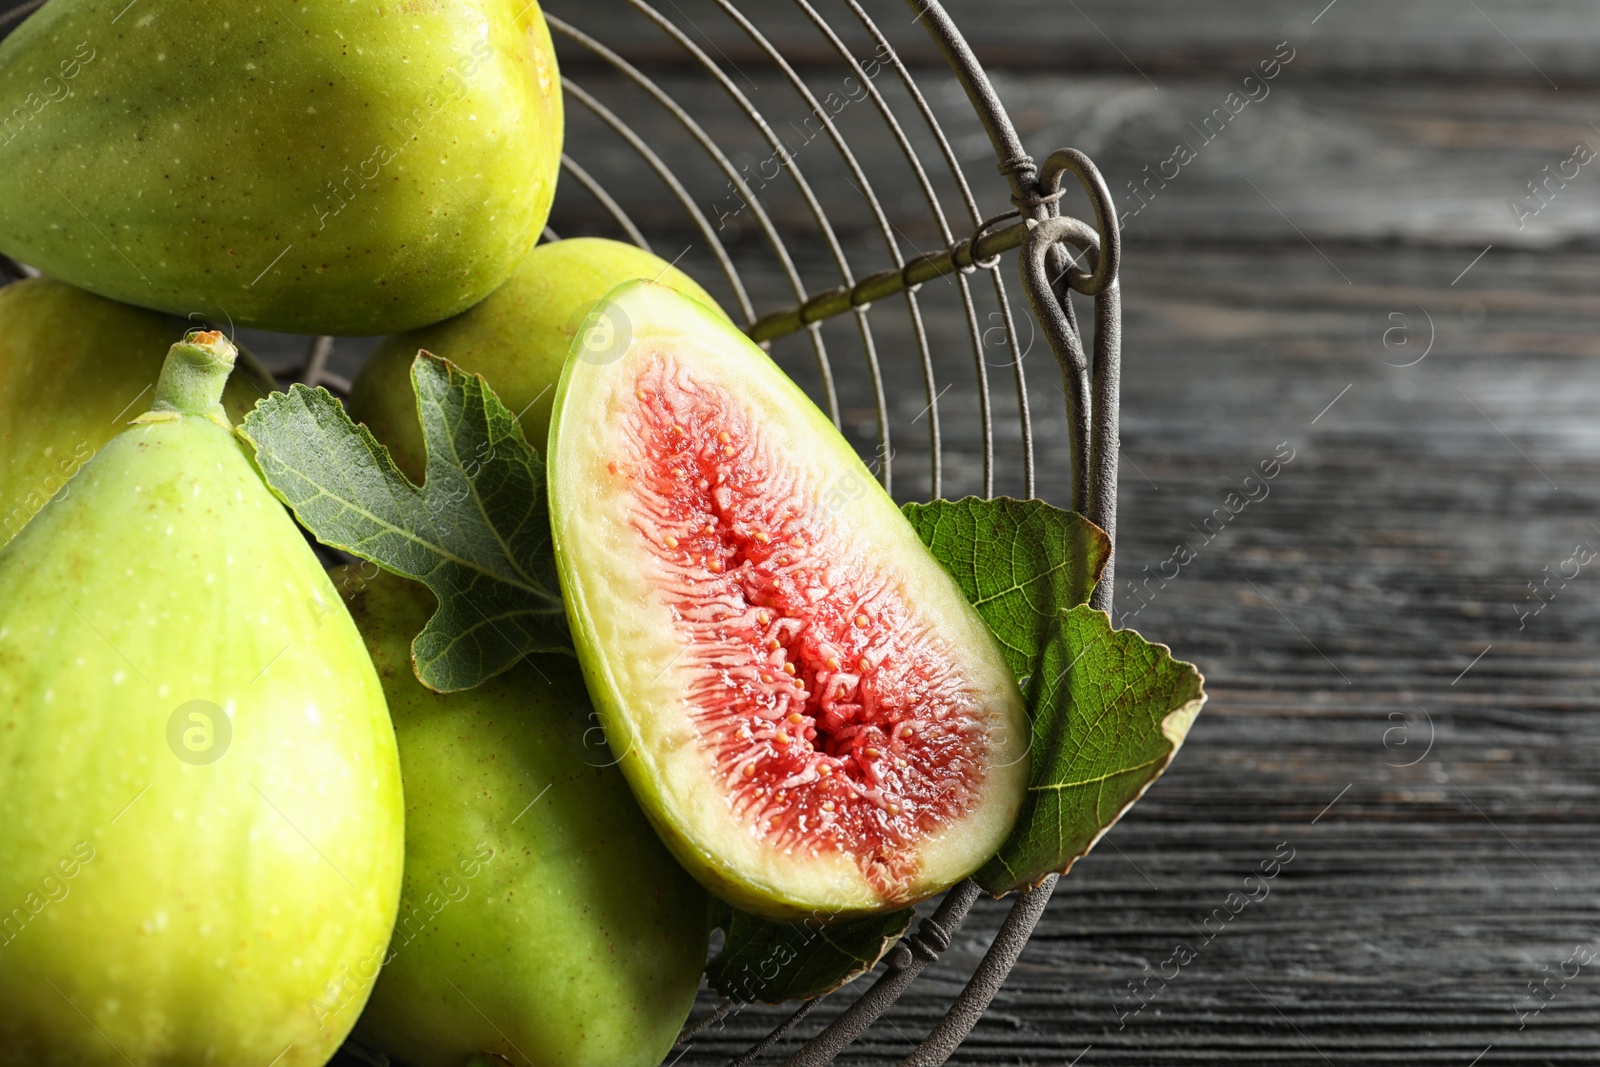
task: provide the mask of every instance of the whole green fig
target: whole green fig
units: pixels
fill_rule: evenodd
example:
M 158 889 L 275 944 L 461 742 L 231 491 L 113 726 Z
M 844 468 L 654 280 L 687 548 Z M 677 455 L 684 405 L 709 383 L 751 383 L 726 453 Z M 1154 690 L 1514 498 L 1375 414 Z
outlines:
M 543 451 L 557 382 L 574 336 L 582 327 L 591 306 L 620 283 L 639 278 L 655 280 L 721 313 L 711 296 L 686 274 L 638 246 L 600 238 L 573 238 L 539 245 L 524 258 L 507 282 L 477 306 L 445 322 L 385 339 L 357 374 L 347 406 L 353 418 L 366 423 L 377 439 L 387 445 L 400 468 L 419 483 L 426 465 L 423 441 L 409 370 L 419 348 L 449 359 L 464 370 L 483 375 L 510 410 L 518 413 L 526 439 Z
M 409 644 L 435 608 L 424 586 L 370 568 L 335 572 L 379 671 L 395 723 L 407 801 L 406 862 L 400 914 L 388 958 L 355 1036 L 411 1067 L 461 1067 L 474 1052 L 538 1067 L 654 1067 L 666 1055 L 692 1006 L 707 948 L 707 899 L 652 833 L 600 740 L 576 665 L 561 656 L 535 657 L 472 690 L 440 696 L 414 678 Z
M 0 288 L 0 545 L 11 538 L 101 446 L 125 429 L 127 422 L 147 409 L 168 343 L 184 329 L 179 319 L 102 298 L 56 280 L 35 277 Z M 259 399 L 274 388 L 272 378 L 243 350 L 222 398 L 228 418 L 241 421 Z
M 220 399 L 235 351 L 220 333 L 198 333 L 171 348 L 150 411 L 99 451 L 0 553 L 0 992 L 0 1064 L 33 1067 L 257 1065 L 312 1067 L 326 1063 L 359 1014 L 394 923 L 404 847 L 399 765 L 381 688 L 356 628 L 315 556 L 230 432 Z
M 480 301 L 501 283 L 543 230 L 555 187 L 562 135 L 560 83 L 549 34 L 536 0 L 234 4 L 177 0 L 52 0 L 0 44 L 0 251 L 83 288 L 141 306 L 287 332 L 372 336 L 441 320 Z

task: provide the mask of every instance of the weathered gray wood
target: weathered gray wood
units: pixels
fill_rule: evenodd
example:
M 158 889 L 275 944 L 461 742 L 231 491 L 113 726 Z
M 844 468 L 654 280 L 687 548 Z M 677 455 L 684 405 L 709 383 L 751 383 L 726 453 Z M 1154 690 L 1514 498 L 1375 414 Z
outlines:
M 1096 159 L 1116 199 L 1129 241 L 1355 241 L 1459 246 L 1470 257 L 1490 243 L 1504 250 L 1600 242 L 1600 90 L 1329 82 L 1306 76 L 1304 49 L 1272 81 L 1249 83 L 1258 101 L 1248 103 L 1241 73 L 1163 76 L 1159 91 L 1134 76 L 996 75 L 1027 147 L 1039 158 L 1064 145 L 1080 147 Z M 887 266 L 887 255 L 875 250 L 876 225 L 833 143 L 805 124 L 805 106 L 776 76 L 752 66 L 748 96 L 767 112 L 793 161 L 780 169 L 770 145 L 708 80 L 683 71 L 658 74 L 662 87 L 705 124 L 746 174 L 777 175 L 757 195 L 788 235 L 817 232 L 788 172 L 795 169 L 817 187 L 837 228 L 873 239 L 859 271 Z M 739 199 L 672 118 L 602 70 L 572 75 L 601 97 L 618 103 L 645 139 L 674 147 L 668 156 L 719 233 L 754 248 L 760 237 Z M 844 103 L 835 120 L 896 228 L 904 256 L 941 244 L 911 170 L 870 101 Z M 569 113 L 585 166 L 609 186 L 640 224 L 688 232 L 688 218 L 611 134 L 576 105 Z M 925 83 L 986 216 L 1009 207 L 990 146 L 947 77 L 924 74 Z M 942 196 L 953 233 L 961 238 L 972 229 L 931 138 L 889 76 L 878 79 Z M 581 225 L 612 227 L 602 209 L 575 182 L 560 192 L 568 218 Z M 845 99 L 844 74 L 836 69 L 805 73 L 816 95 Z M 1068 210 L 1088 210 L 1075 194 Z
M 1600 944 L 1593 842 L 1600 810 L 1593 755 L 1600 738 L 1590 570 L 1518 630 L 1528 580 L 1568 558 L 1578 541 L 1596 547 L 1592 398 L 1600 393 L 1600 369 L 1583 343 L 1599 310 L 1583 255 L 1527 255 L 1451 286 L 1453 258 L 1346 248 L 1338 260 L 1360 289 L 1327 283 L 1327 265 L 1309 248 L 1143 251 L 1128 260 L 1129 307 L 1120 576 L 1126 584 L 1186 539 L 1200 555 L 1128 622 L 1205 669 L 1213 699 L 1172 770 L 1068 879 L 995 1009 L 954 1062 L 1055 1065 L 1078 1064 L 1421 1063 L 1492 1063 L 1593 1063 L 1600 1046 L 1600 990 L 1588 968 L 1519 1031 L 1517 1010 L 1537 1006 L 1527 989 L 1580 945 Z M 927 1028 L 982 945 L 972 934 L 999 920 L 983 908 L 949 960 L 882 1026 L 852 1063 L 894 1062 Z M 1262 902 L 1247 906 L 1136 1016 L 1127 985 L 1166 960 L 1283 842 L 1296 851 Z M 1368 334 L 1372 318 L 1410 301 L 1432 311 L 1441 328 L 1435 350 L 1413 368 L 1385 366 Z M 1247 507 L 1208 545 L 1192 530 L 1283 440 L 1297 450 L 1264 499 Z M 780 1016 L 754 1008 L 717 1033 L 702 1035 L 682 1063 L 715 1063 Z M 947 434 L 970 433 L 970 422 L 950 415 Z M 801 1028 L 825 1026 L 831 1005 Z M 1139 600 L 1119 589 L 1124 611 Z
M 944 0 L 985 66 L 1044 72 L 1144 73 L 1159 82 L 1161 73 L 1205 71 L 1220 74 L 1234 67 L 1248 68 L 1282 39 L 1312 45 L 1306 66 L 1328 76 L 1403 76 L 1479 83 L 1490 80 L 1570 88 L 1595 81 L 1594 51 L 1600 43 L 1600 21 L 1585 0 L 1476 0 L 1475 5 L 1448 0 L 1414 0 L 1401 4 L 1376 0 L 1209 0 L 1200 4 L 1190 0 Z M 605 38 L 644 62 L 681 62 L 683 53 L 623 0 L 598 0 L 580 6 L 551 3 L 549 10 L 605 27 Z M 679 0 L 655 5 L 691 31 L 697 41 L 732 66 L 755 60 L 759 54 L 746 35 L 709 0 Z M 829 49 L 804 15 L 787 2 L 746 5 L 757 25 L 801 62 L 829 62 Z M 862 4 L 894 43 L 916 63 L 943 65 L 902 1 L 882 0 Z M 816 0 L 816 6 L 853 46 L 867 39 L 842 3 Z
M 956 1064 L 1078 1064 L 1467 1063 L 1492 1044 L 1482 1063 L 1592 1063 L 1600 1045 L 1600 997 L 1587 969 L 1519 1031 L 1519 1014 L 1539 1004 L 1527 990 L 1580 945 L 1600 942 L 1593 845 L 1600 812 L 1592 755 L 1600 739 L 1590 570 L 1519 628 L 1529 582 L 1569 557 L 1579 541 L 1597 547 L 1592 399 L 1600 390 L 1591 325 L 1600 309 L 1587 254 L 1517 254 L 1455 284 L 1456 253 L 1337 248 L 1337 262 L 1357 285 L 1330 284 L 1328 264 L 1310 248 L 1145 248 L 1129 258 L 1120 609 L 1140 604 L 1126 588 L 1188 541 L 1199 556 L 1125 622 L 1200 663 L 1213 698 L 1171 773 L 1065 882 L 1016 973 Z M 981 905 L 948 955 L 844 1063 L 891 1063 L 925 1033 L 980 954 L 1002 911 Z M 1137 1015 L 1128 990 L 1229 900 L 1283 841 L 1295 851 L 1265 899 L 1244 909 Z M 715 1065 L 757 1039 L 783 1011 L 752 1007 L 698 1038 L 679 1063 Z M 1194 530 L 1285 440 L 1296 450 L 1261 501 L 1247 505 L 1210 544 Z M 1435 316 L 1435 350 L 1408 369 L 1372 330 L 1397 308 L 1417 318 L 1417 306 Z M 945 399 L 947 445 L 970 455 L 978 421 L 954 389 Z M 1034 410 L 1044 440 L 1060 439 L 1060 409 L 1041 401 Z M 798 1037 L 819 1030 L 855 993 L 848 989 L 799 1028 Z M 1045 487 L 1061 492 L 1060 449 L 1046 446 Z M 1038 394 L 1052 396 L 1048 362 L 1030 361 Z M 935 335 L 960 328 L 933 300 Z M 841 360 L 841 386 L 851 390 L 860 376 Z M 949 492 L 973 489 L 970 466 Z M 913 385 L 900 355 L 900 395 Z

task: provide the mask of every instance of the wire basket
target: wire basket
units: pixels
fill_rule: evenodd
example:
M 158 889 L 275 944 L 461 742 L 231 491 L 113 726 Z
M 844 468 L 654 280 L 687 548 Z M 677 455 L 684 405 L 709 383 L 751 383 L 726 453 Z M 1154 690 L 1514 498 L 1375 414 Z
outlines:
M 998 490 L 1033 498 L 1046 478 L 1115 540 L 1120 357 L 1119 234 L 1109 191 L 1094 164 L 1074 148 L 1055 151 L 1041 163 L 1028 155 L 991 82 L 952 19 L 936 0 L 907 0 L 914 37 L 899 20 L 886 32 L 858 0 L 794 1 L 792 6 L 704 0 L 693 15 L 667 0 L 673 18 L 646 0 L 548 0 L 543 7 L 559 49 L 568 126 L 560 187 L 546 238 L 592 232 L 631 241 L 688 268 L 809 392 L 871 462 L 885 486 L 900 499 L 941 497 L 953 483 L 988 497 Z M 783 1061 L 789 1067 L 829 1064 L 879 1019 L 943 951 L 981 894 L 970 878 L 954 888 L 887 954 L 867 991 Z M 978 1022 L 1018 958 L 1054 889 L 1055 877 L 1017 898 L 961 993 L 902 1065 L 942 1065 Z M 1059 366 L 1066 418 L 1062 440 L 1037 438 L 1024 360 L 1041 334 Z M 346 369 L 369 346 L 319 336 L 279 377 L 347 391 Z M 999 170 L 975 189 L 940 115 L 954 98 L 965 128 L 976 118 Z M 807 1000 L 730 1064 L 763 1061 L 822 1001 Z M 1092 223 L 1061 212 L 1068 176 L 1082 188 Z M 726 1001 L 685 1027 L 680 1047 L 736 1009 Z M 1070 293 L 1093 297 L 1092 346 L 1086 347 Z M 0 15 L 1 37 L 44 0 L 31 0 Z M 1113 577 L 1109 563 L 1090 603 L 1109 612 Z M 1027 313 L 1018 315 L 1005 263 L 1012 253 Z M 947 425 L 953 418 L 976 448 L 949 449 Z M 979 206 L 1004 191 L 1012 207 L 986 216 Z M 977 451 L 980 467 L 953 472 L 947 464 Z M 386 1062 L 347 1045 L 343 1062 Z M 1068 463 L 1041 463 L 1042 444 L 1066 455 Z M 926 481 L 916 478 L 908 462 L 925 450 Z M 718 19 L 715 39 L 695 16 Z M 951 359 L 971 363 L 968 371 L 946 369 Z M 1016 423 L 997 428 L 997 409 Z
M 858 0 L 838 0 L 826 16 L 809 0 L 759 8 L 784 34 L 783 48 L 732 0 L 707 0 L 718 37 L 672 0 L 659 9 L 645 0 L 628 0 L 632 26 L 609 10 L 582 20 L 554 0 L 545 9 L 561 53 L 570 128 L 554 227 L 609 224 L 613 234 L 650 248 L 649 233 L 667 258 L 687 244 L 721 279 L 750 336 L 766 344 L 848 434 L 851 385 L 875 432 L 854 434 L 896 496 L 943 496 L 949 481 L 941 400 L 959 379 L 939 374 L 941 349 L 969 349 L 965 396 L 974 403 L 982 463 L 973 489 L 992 496 L 998 479 L 1028 498 L 1052 472 L 1040 469 L 1024 361 L 1037 330 L 1059 364 L 1066 409 L 1067 492 L 1074 507 L 1115 537 L 1120 354 L 1119 235 L 1109 191 L 1091 160 L 1073 148 L 1053 152 L 1041 165 L 1028 155 L 989 78 L 947 12 L 935 0 L 908 0 L 909 11 L 947 66 L 936 89 L 958 84 L 992 149 L 999 173 L 976 193 L 913 63 Z M 784 1060 L 788 1067 L 818 1067 L 831 1062 L 883 1014 L 946 947 L 981 893 L 971 880 L 957 886 L 888 954 L 868 991 Z M 1020 955 L 1054 888 L 1054 878 L 1018 898 L 962 992 L 903 1065 L 929 1067 L 944 1063 L 977 1023 Z M 641 223 L 629 215 L 635 181 L 665 187 L 683 216 Z M 927 480 L 908 494 L 901 426 L 926 421 Z M 762 1062 L 822 1001 L 806 1001 L 730 1064 Z M 997 445 L 995 368 L 1012 379 L 1017 430 L 1009 453 Z M 891 348 L 901 348 L 919 384 L 904 400 L 918 415 L 896 420 Z M 1069 175 L 1087 196 L 1091 224 L 1061 212 Z M 1069 292 L 1093 296 L 1092 348 L 1086 348 Z M 1018 318 L 1007 279 L 1006 254 L 1016 253 L 1018 279 L 1033 321 Z M 770 311 L 752 296 L 751 273 L 761 273 L 779 308 Z M 722 1019 L 726 1003 L 686 1027 L 680 1045 Z M 979 204 L 1002 187 L 1012 207 L 986 218 Z M 1093 607 L 1111 610 L 1110 568 L 1096 589 Z M 941 318 L 960 317 L 966 329 L 930 330 L 930 304 Z

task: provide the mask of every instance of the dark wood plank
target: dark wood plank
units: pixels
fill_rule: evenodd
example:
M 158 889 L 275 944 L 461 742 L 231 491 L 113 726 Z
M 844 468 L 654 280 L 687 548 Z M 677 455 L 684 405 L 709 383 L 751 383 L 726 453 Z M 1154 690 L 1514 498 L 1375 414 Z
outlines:
M 1600 234 L 1600 90 L 1332 82 L 1308 77 L 1296 58 L 1273 81 L 1252 83 L 1259 102 L 1246 103 L 1237 72 L 1164 77 L 1158 90 L 1134 76 L 996 76 L 1025 145 L 1039 158 L 1068 144 L 1088 151 L 1105 174 L 1130 242 L 1351 242 L 1455 246 L 1463 252 L 1456 273 L 1489 243 L 1503 249 L 1595 245 Z M 809 181 L 840 234 L 861 237 L 860 273 L 890 264 L 858 180 L 796 93 L 773 71 L 752 66 L 745 95 L 760 107 L 791 156 L 782 168 L 771 145 L 710 80 L 677 70 L 657 75 L 661 87 L 699 120 L 745 176 L 788 241 L 820 232 L 795 177 Z M 914 173 L 871 102 L 838 68 L 804 73 L 817 98 L 839 101 L 835 123 L 890 220 L 903 256 L 942 245 Z M 754 252 L 763 241 L 755 220 L 718 169 L 668 113 L 605 71 L 590 71 L 573 77 L 620 112 L 647 142 L 658 145 L 720 238 Z M 620 140 L 576 103 L 569 110 L 573 153 L 650 232 L 681 234 L 671 251 L 702 239 L 691 231 L 690 216 Z M 986 217 L 1010 206 L 988 141 L 948 77 L 924 72 L 920 78 Z M 933 138 L 890 74 L 876 80 L 940 195 L 954 237 L 973 229 Z M 601 206 L 572 181 L 560 193 L 568 225 L 610 226 Z M 1065 202 L 1075 214 L 1089 211 L 1075 191 Z M 836 284 L 835 273 L 812 284 Z
M 1280 40 L 1308 45 L 1307 66 L 1319 74 L 1345 77 L 1428 78 L 1479 83 L 1488 80 L 1569 87 L 1595 81 L 1594 52 L 1600 33 L 1592 6 L 1580 0 L 1476 0 L 1475 4 L 1428 0 L 1396 4 L 1378 0 L 1206 0 L 1078 0 L 1074 4 L 1055 0 L 944 0 L 944 5 L 986 66 L 995 69 L 1149 74 L 1155 80 L 1170 72 L 1248 70 Z M 603 28 L 606 39 L 644 62 L 681 62 L 682 51 L 625 0 L 599 0 L 581 5 L 557 1 L 547 6 L 552 13 Z M 676 0 L 654 5 L 682 26 L 700 46 L 735 66 L 760 56 L 746 32 L 709 0 Z M 830 48 L 803 14 L 790 4 L 745 4 L 749 18 L 802 62 L 828 63 Z M 865 0 L 862 5 L 896 46 L 917 64 L 941 65 L 941 60 L 904 2 Z M 868 38 L 843 3 L 818 0 L 815 5 L 850 45 L 860 47 Z
M 1338 249 L 1359 290 L 1327 283 L 1325 262 L 1310 249 L 1144 250 L 1127 261 L 1129 325 L 1120 559 L 1124 581 L 1188 540 L 1199 556 L 1128 622 L 1205 669 L 1213 698 L 1173 769 L 1062 886 L 1022 964 L 956 1063 L 1088 1064 L 1421 1063 L 1495 1063 L 1592 1063 L 1600 1046 L 1600 996 L 1587 969 L 1520 1030 L 1518 1013 L 1538 1005 L 1527 990 L 1580 945 L 1600 944 L 1594 840 L 1600 808 L 1592 755 L 1600 738 L 1593 598 L 1588 569 L 1519 630 L 1527 583 L 1583 542 L 1597 547 L 1591 406 L 1600 370 L 1582 339 L 1599 311 L 1586 255 L 1528 255 L 1451 287 L 1443 255 Z M 964 935 L 951 956 L 848 1063 L 890 1063 L 928 1028 L 983 944 Z M 1128 989 L 1195 932 L 1284 841 L 1295 853 L 1266 896 L 1230 920 L 1138 1013 Z M 1435 313 L 1441 332 L 1434 352 L 1412 368 L 1388 367 L 1367 335 L 1373 314 L 1411 300 Z M 1208 545 L 1193 530 L 1283 440 L 1297 450 L 1264 499 L 1248 506 Z M 682 1063 L 716 1063 L 778 1017 L 754 1008 L 717 1034 L 703 1036 Z M 993 907 L 983 909 L 968 935 L 994 929 Z M 1061 427 L 1055 411 L 1038 412 L 1048 431 Z M 953 439 L 971 425 L 953 417 L 946 424 Z M 1123 588 L 1124 611 L 1140 602 Z

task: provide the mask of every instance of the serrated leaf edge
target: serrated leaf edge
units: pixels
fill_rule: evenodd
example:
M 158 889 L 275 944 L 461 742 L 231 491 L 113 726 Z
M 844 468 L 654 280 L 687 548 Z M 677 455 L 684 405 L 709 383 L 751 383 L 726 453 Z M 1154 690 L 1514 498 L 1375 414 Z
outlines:
M 1159 730 L 1171 745 L 1169 752 L 1161 759 L 1159 768 L 1100 829 L 1081 851 L 1067 858 L 1064 865 L 1058 870 L 1045 872 L 1035 879 L 1016 883 L 997 891 L 983 887 L 992 898 L 1000 899 L 1014 892 L 1030 891 L 1038 887 L 1051 877 L 1067 875 L 1079 860 L 1088 855 L 1099 842 L 1148 791 L 1170 766 L 1187 737 L 1188 732 L 1209 697 L 1204 688 L 1204 677 L 1194 664 L 1174 656 L 1170 647 L 1164 643 L 1151 641 L 1138 631 L 1117 630 L 1111 620 L 1109 613 L 1098 609 L 1087 609 L 1104 617 L 1111 627 L 1107 633 L 1131 632 L 1179 665 L 1192 671 L 1198 683 L 1199 691 L 1196 697 L 1163 716 Z M 992 858 L 1008 871 L 1010 866 L 997 856 Z M 1029 792 L 1037 792 L 1042 788 L 1029 785 Z M 1148 761 L 1138 767 L 1148 766 L 1156 761 Z
M 350 417 L 341 400 L 324 387 L 292 382 L 289 388 L 257 399 L 250 412 L 232 432 L 246 444 L 267 489 L 295 516 L 297 523 L 322 545 L 343 551 L 410 580 L 423 581 L 420 576 L 396 571 L 340 538 L 325 540 L 304 523 L 300 510 L 266 475 L 259 458 L 264 447 L 249 432 L 250 419 L 258 414 L 268 418 L 268 405 L 278 408 L 293 401 L 314 418 L 316 410 L 306 398 L 320 404 L 325 401 L 355 433 L 384 475 L 394 475 L 403 491 L 421 497 L 424 486 L 412 482 L 393 460 L 392 452 L 364 424 Z M 427 548 L 441 558 L 473 573 L 484 573 L 467 560 L 377 516 L 365 508 L 339 502 L 384 530 Z M 417 657 L 416 642 L 433 629 L 445 606 L 441 602 L 411 643 L 409 657 L 414 677 L 429 690 L 441 693 L 461 691 L 461 687 L 440 688 L 429 667 L 443 658 L 443 652 L 430 658 L 425 666 Z M 473 380 L 486 392 L 493 393 L 484 376 L 464 370 L 446 358 L 421 349 L 413 361 L 411 377 L 420 422 L 427 427 L 420 410 L 422 400 L 415 375 L 418 363 L 425 360 L 441 367 L 448 378 L 453 373 Z M 553 597 L 527 582 L 522 566 L 508 551 L 519 580 L 504 582 L 547 604 L 542 610 L 529 614 L 545 615 L 566 614 L 561 597 Z M 524 649 L 524 655 L 549 652 L 572 653 L 568 648 L 556 646 Z M 513 418 L 515 437 L 543 461 L 542 455 L 529 444 Z M 467 630 L 446 642 L 446 650 L 467 637 Z M 483 682 L 511 668 L 511 664 L 484 678 Z M 484 623 L 499 632 L 493 621 L 483 615 Z M 328 495 L 318 486 L 319 494 Z M 498 575 L 493 580 L 506 581 Z

